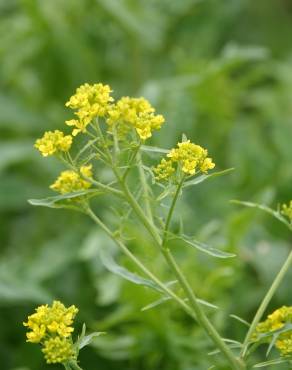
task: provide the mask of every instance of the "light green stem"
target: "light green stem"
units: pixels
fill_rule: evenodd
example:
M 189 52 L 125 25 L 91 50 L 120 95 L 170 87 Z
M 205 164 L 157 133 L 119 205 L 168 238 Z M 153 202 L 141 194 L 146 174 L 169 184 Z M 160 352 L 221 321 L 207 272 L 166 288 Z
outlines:
M 127 186 L 122 180 L 116 170 L 113 168 L 118 181 L 119 181 L 122 188 L 129 203 L 138 217 L 152 236 L 155 242 L 161 251 L 169 266 L 175 275 L 188 298 L 194 313 L 198 321 L 208 334 L 215 344 L 220 350 L 229 362 L 233 370 L 242 370 L 246 368 L 243 362 L 235 357 L 232 352 L 224 342 L 201 308 L 187 280 L 176 263 L 170 251 L 163 246 L 163 242 L 155 227 L 153 225 L 149 220 Z M 176 203 L 172 203 L 171 212 L 172 214 Z M 175 198 L 177 200 L 180 189 L 178 189 Z M 170 223 L 170 217 L 167 223 Z
M 286 259 L 279 272 L 276 276 L 270 288 L 261 303 L 252 322 L 244 340 L 243 347 L 240 355 L 243 359 L 247 352 L 248 346 L 250 342 L 251 338 L 267 307 L 278 288 L 292 263 L 292 250 L 287 259 Z
M 139 268 L 140 270 L 160 287 L 165 293 L 176 301 L 184 310 L 187 313 L 191 316 L 196 320 L 196 316 L 194 314 L 192 310 L 184 301 L 184 300 L 179 297 L 162 282 L 136 257 L 132 253 L 122 242 L 118 240 L 112 232 L 99 218 L 88 206 L 85 211 L 91 217 L 94 222 L 102 228 L 105 232 L 119 247 Z
M 69 365 L 72 370 L 82 370 L 82 368 L 78 365 L 76 361 L 71 361 L 70 360 Z
M 145 211 L 149 220 L 153 225 L 153 219 L 152 210 L 149 199 L 149 190 L 148 185 L 146 179 L 145 172 L 143 168 L 143 164 L 141 159 L 141 155 L 138 151 L 137 156 L 138 168 L 141 182 L 143 191 L 143 198 L 145 207 Z

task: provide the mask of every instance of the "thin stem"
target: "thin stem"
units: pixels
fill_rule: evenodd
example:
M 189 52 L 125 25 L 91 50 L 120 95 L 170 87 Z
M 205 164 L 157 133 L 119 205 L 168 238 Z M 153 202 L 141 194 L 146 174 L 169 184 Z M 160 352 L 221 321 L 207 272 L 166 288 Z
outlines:
M 248 346 L 251 338 L 267 307 L 278 288 L 292 263 L 292 251 L 291 251 L 281 268 L 279 272 L 276 276 L 270 288 L 261 303 L 251 324 L 243 343 L 243 348 L 240 355 L 243 359 L 247 352 Z
M 115 168 L 112 168 L 122 188 L 129 203 L 132 207 L 134 211 L 151 235 L 165 258 L 169 266 L 172 270 L 186 294 L 198 321 L 208 334 L 215 344 L 221 351 L 229 362 L 233 370 L 238 370 L 245 369 L 245 365 L 238 359 L 234 356 L 232 352 L 224 342 L 201 308 L 188 282 L 179 268 L 168 248 L 163 247 L 161 238 L 153 224 L 148 219 L 125 183 L 123 182 Z M 175 203 L 172 208 L 173 213 Z M 177 200 L 178 195 L 176 197 Z
M 166 220 L 163 236 L 162 247 L 161 251 L 165 258 L 169 266 L 170 266 L 186 294 L 193 309 L 196 315 L 197 320 L 209 335 L 215 344 L 221 351 L 229 361 L 233 369 L 244 369 L 244 365 L 240 363 L 238 359 L 236 358 L 228 347 L 224 342 L 219 334 L 213 325 L 209 320 L 202 309 L 194 292 L 186 278 L 175 260 L 169 248 L 166 248 L 168 230 L 170 225 L 173 213 L 182 187 L 184 182 L 184 175 L 178 185 L 171 204 Z
M 167 235 L 172 217 L 175 207 L 179 195 L 184 181 L 184 177 L 183 176 L 179 184 L 178 185 L 174 196 L 172 202 L 167 216 L 165 225 L 164 229 L 162 246 L 164 247 L 167 241 Z
M 134 162 L 134 160 L 135 160 L 139 150 L 141 146 L 141 144 L 137 145 L 137 146 L 132 154 L 132 157 L 129 159 L 128 168 L 127 168 L 122 176 L 123 181 L 125 181 L 125 180 L 129 173 L 131 169 L 131 167 Z
M 184 300 L 179 297 L 162 282 L 158 278 L 134 255 L 132 253 L 122 242 L 117 239 L 113 233 L 99 218 L 91 209 L 90 207 L 87 207 L 85 211 L 91 217 L 94 222 L 102 228 L 105 232 L 119 247 L 139 268 L 147 276 L 159 286 L 165 293 L 176 301 L 184 310 L 187 313 L 191 316 L 196 320 L 196 318 L 190 307 L 184 302 Z
M 78 365 L 76 361 L 70 361 L 69 364 L 72 370 L 82 370 L 82 368 Z
M 151 205 L 149 199 L 149 190 L 145 174 L 143 167 L 142 158 L 141 160 L 141 155 L 138 151 L 137 156 L 138 168 L 141 182 L 143 191 L 143 198 L 145 207 L 145 211 L 148 218 L 152 224 L 154 223 L 153 218 Z
M 124 198 L 123 192 L 122 192 L 119 190 L 111 187 L 95 180 L 91 178 L 86 176 L 82 176 L 82 178 L 83 178 L 87 181 L 101 189 L 113 194 L 120 197 Z

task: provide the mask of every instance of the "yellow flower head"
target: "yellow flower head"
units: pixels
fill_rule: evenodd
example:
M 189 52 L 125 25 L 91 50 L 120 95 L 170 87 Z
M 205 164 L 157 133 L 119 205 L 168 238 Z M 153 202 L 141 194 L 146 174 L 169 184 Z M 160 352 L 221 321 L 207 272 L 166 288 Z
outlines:
M 267 319 L 263 322 L 259 323 L 256 328 L 256 331 L 254 335 L 254 340 L 257 340 L 259 334 L 264 333 L 275 332 L 273 331 L 283 328 L 287 324 L 292 323 L 292 306 L 288 307 L 284 306 L 272 312 L 272 314 L 268 315 Z M 292 330 L 289 330 L 279 334 L 277 341 L 276 340 L 275 346 L 280 352 L 282 356 L 292 355 Z
M 46 360 L 47 363 L 50 364 L 59 363 L 63 363 L 73 359 L 76 359 L 76 352 L 73 347 L 71 341 L 65 338 L 62 338 L 58 336 L 54 337 L 52 337 L 45 341 L 44 344 L 42 351 Z
M 52 155 L 56 152 L 62 151 L 65 152 L 69 150 L 72 144 L 72 136 L 70 135 L 66 135 L 65 137 L 64 133 L 58 130 L 54 130 L 56 131 L 51 131 L 45 132 L 45 133 L 42 138 L 36 140 L 35 147 L 40 151 L 43 156 L 47 156 Z
M 163 158 L 159 164 L 152 170 L 154 171 L 156 180 L 164 180 L 170 178 L 173 173 L 175 172 L 175 168 L 172 166 L 172 162 Z
M 54 301 L 51 307 L 47 305 L 42 305 L 37 308 L 35 313 L 29 316 L 27 322 L 22 324 L 31 330 L 27 333 L 27 342 L 38 343 L 48 336 L 52 335 L 57 335 L 60 337 L 65 338 L 70 337 L 74 329 L 71 325 L 78 311 L 78 310 L 74 305 L 67 308 L 59 301 Z
M 113 102 L 113 98 L 109 95 L 112 91 L 108 85 L 104 85 L 100 83 L 91 85 L 86 83 L 77 88 L 76 92 L 69 100 L 66 104 L 66 106 L 76 110 L 75 114 L 77 115 L 78 119 L 66 121 L 67 125 L 76 127 L 72 133 L 74 137 L 80 132 L 85 132 L 87 126 L 94 118 L 99 117 L 104 117 L 107 113 L 111 102 Z
M 207 171 L 214 168 L 215 164 L 213 163 L 211 158 L 207 157 L 208 153 L 207 150 L 198 145 L 194 144 L 188 140 L 177 144 L 178 147 L 173 149 L 167 154 L 168 160 L 162 159 L 161 163 L 154 169 L 156 176 L 156 180 L 166 179 L 170 177 L 175 171 L 176 166 L 180 165 L 183 172 L 187 175 L 195 175 L 198 170 L 204 173 L 207 173 Z
M 288 218 L 291 223 L 292 221 L 292 199 L 287 206 L 287 204 L 283 204 L 282 206 L 281 213 Z
M 92 178 L 92 165 L 88 165 L 86 166 L 81 166 L 80 170 L 80 174 L 72 170 L 67 170 L 62 172 L 56 180 L 50 187 L 53 190 L 63 194 L 84 190 L 85 190 L 91 187 L 91 183 L 83 179 L 81 175 L 85 177 Z
M 131 128 L 135 129 L 141 139 L 144 140 L 151 137 L 153 130 L 159 130 L 164 122 L 164 117 L 161 115 L 155 115 L 155 110 L 147 100 L 143 98 L 138 98 L 122 97 L 114 106 L 113 104 L 111 108 L 108 112 L 108 117 L 107 122 L 110 126 L 115 125 L 118 130 L 120 134 L 124 134 L 128 132 Z

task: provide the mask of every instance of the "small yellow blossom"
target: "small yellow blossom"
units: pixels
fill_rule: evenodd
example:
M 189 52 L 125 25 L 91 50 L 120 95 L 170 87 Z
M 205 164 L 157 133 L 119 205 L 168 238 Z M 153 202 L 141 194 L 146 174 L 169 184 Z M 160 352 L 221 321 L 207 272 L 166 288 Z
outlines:
M 172 175 L 175 170 L 175 166 L 180 165 L 183 172 L 187 175 L 195 175 L 198 170 L 204 173 L 207 173 L 207 171 L 214 168 L 215 164 L 213 163 L 211 158 L 207 157 L 208 153 L 207 150 L 198 145 L 194 144 L 188 140 L 177 144 L 178 147 L 173 149 L 167 154 L 168 160 L 162 159 L 161 163 L 153 170 L 157 175 L 156 179 L 167 179 Z
M 290 220 L 291 223 L 292 221 L 292 199 L 287 206 L 287 204 L 283 204 L 282 207 L 281 213 L 285 216 Z
M 287 324 L 292 322 L 292 306 L 288 307 L 284 306 L 272 312 L 272 314 L 268 315 L 267 319 L 263 322 L 259 323 L 256 328 L 256 332 L 254 334 L 253 339 L 256 341 L 261 333 L 265 333 L 274 332 L 274 331 L 282 328 Z M 279 350 L 282 356 L 292 355 L 292 330 L 288 330 L 283 332 L 279 334 L 278 338 L 275 343 L 275 347 Z
M 45 133 L 42 138 L 36 140 L 35 147 L 40 151 L 43 156 L 47 156 L 52 155 L 56 152 L 61 151 L 65 152 L 69 150 L 72 144 L 72 136 L 70 135 L 66 135 L 65 137 L 64 133 L 58 130 L 54 130 L 56 131 L 51 131 L 45 132 Z
M 76 352 L 73 347 L 71 341 L 65 338 L 62 338 L 58 336 L 54 337 L 52 337 L 45 341 L 44 344 L 42 351 L 46 360 L 47 363 L 50 364 L 59 363 L 63 363 L 73 359 L 76 359 Z
M 110 127 L 114 125 L 118 130 L 119 134 L 123 135 L 129 131 L 132 128 L 136 129 L 139 136 L 142 140 L 146 140 L 152 136 L 152 130 L 159 130 L 164 122 L 164 117 L 161 115 L 155 115 L 155 110 L 146 99 L 142 98 L 138 98 L 122 97 L 114 106 L 113 104 L 110 110 L 109 108 L 107 122 Z
M 55 333 L 61 337 L 65 338 L 70 336 L 74 329 L 71 325 L 76 314 L 77 314 L 78 310 L 75 306 L 71 306 L 67 309 L 60 301 L 54 301 L 51 307 L 47 305 L 39 306 L 36 310 L 36 312 L 28 317 L 28 321 L 24 323 L 24 326 L 28 327 L 31 331 L 27 333 L 27 342 L 38 343 L 48 334 L 51 333 Z
M 54 301 L 51 306 L 45 305 L 39 306 L 32 315 L 28 316 L 27 322 L 23 323 L 30 331 L 26 334 L 28 342 L 39 343 L 43 346 L 42 351 L 48 364 L 55 363 L 64 363 L 70 360 L 76 360 L 76 351 L 72 341 L 71 335 L 74 329 L 72 326 L 74 318 L 79 310 L 73 305 L 67 308 L 60 301 Z
M 174 166 L 173 168 L 172 163 L 170 160 L 162 159 L 160 164 L 158 164 L 156 168 L 153 169 L 154 172 L 156 176 L 155 175 L 156 180 L 164 180 L 170 178 L 171 176 L 175 171 Z
M 77 111 L 75 113 L 79 119 L 73 119 L 65 122 L 67 125 L 77 127 L 73 130 L 72 135 L 75 136 L 80 132 L 85 132 L 87 126 L 94 118 L 99 117 L 104 117 L 107 113 L 111 103 L 114 99 L 109 95 L 112 91 L 108 85 L 104 85 L 100 83 L 91 85 L 86 83 L 77 88 L 76 92 L 69 100 L 65 105 Z
M 83 179 L 80 174 L 72 170 L 67 170 L 62 172 L 56 180 L 50 187 L 53 190 L 63 194 L 84 190 L 85 190 L 91 187 L 91 183 Z M 80 171 L 81 175 L 87 177 L 92 178 L 92 165 L 88 165 L 86 166 L 81 166 Z

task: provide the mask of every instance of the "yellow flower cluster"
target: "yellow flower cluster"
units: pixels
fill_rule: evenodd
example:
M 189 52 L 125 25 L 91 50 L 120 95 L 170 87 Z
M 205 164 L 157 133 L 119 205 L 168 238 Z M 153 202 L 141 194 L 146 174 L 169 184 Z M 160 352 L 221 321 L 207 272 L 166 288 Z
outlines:
M 288 205 L 284 204 L 283 203 L 281 213 L 285 216 L 290 220 L 291 223 L 292 221 L 292 199 Z
M 72 343 L 65 338 L 62 338 L 58 336 L 51 338 L 44 342 L 44 346 L 42 350 L 43 353 L 47 363 L 50 364 L 59 363 L 63 363 L 67 361 L 72 359 L 76 359 L 76 353 L 72 345 Z
M 39 306 L 36 310 L 36 312 L 28 317 L 28 321 L 23 323 L 30 331 L 26 334 L 28 342 L 35 343 L 41 343 L 43 347 L 42 350 L 45 356 L 47 363 L 61 363 L 71 359 L 74 359 L 76 355 L 72 343 L 71 335 L 74 329 L 71 325 L 78 311 L 78 309 L 73 305 L 67 308 L 59 301 L 54 301 L 51 307 L 47 305 Z
M 271 313 L 265 321 L 258 324 L 256 330 L 254 337 L 256 341 L 258 337 L 258 334 L 263 333 L 268 333 L 283 328 L 285 324 L 292 323 L 292 306 L 288 307 L 284 306 Z M 292 355 L 292 330 L 288 330 L 283 332 L 279 334 L 278 338 L 275 343 L 275 346 L 280 352 L 282 356 Z
M 164 117 L 161 115 L 155 115 L 155 110 L 146 99 L 142 98 L 136 98 L 122 97 L 116 104 L 112 105 L 110 110 L 108 111 L 108 115 L 107 122 L 110 126 L 115 125 L 121 135 L 122 134 L 127 133 L 132 126 L 135 129 L 142 140 L 146 140 L 152 136 L 152 130 L 159 130 L 164 122 Z
M 46 157 L 47 156 L 52 155 L 56 152 L 62 151 L 65 152 L 69 150 L 71 146 L 72 142 L 72 136 L 70 135 L 66 135 L 65 137 L 64 133 L 58 130 L 54 130 L 56 131 L 51 131 L 45 132 L 45 133 L 42 138 L 36 140 L 35 147 L 40 151 L 42 155 Z
M 83 179 L 82 176 L 90 178 L 92 177 L 92 164 L 85 166 L 81 166 L 80 170 L 80 174 L 72 170 L 67 170 L 62 172 L 56 180 L 50 187 L 53 190 L 63 194 L 84 190 L 85 190 L 91 187 L 91 183 Z
M 178 147 L 173 149 L 167 154 L 168 160 L 162 159 L 161 163 L 155 168 L 154 167 L 154 172 L 157 180 L 166 179 L 170 177 L 175 171 L 175 166 L 181 166 L 182 171 L 187 175 L 195 175 L 199 171 L 205 173 L 209 170 L 214 168 L 215 164 L 213 163 L 211 158 L 207 157 L 208 153 L 206 149 L 187 140 L 177 144 Z
M 110 104 L 114 99 L 109 95 L 112 91 L 108 85 L 104 85 L 100 83 L 91 85 L 87 83 L 80 86 L 76 91 L 75 95 L 72 96 L 66 104 L 66 106 L 72 109 L 77 110 L 75 113 L 79 119 L 74 119 L 66 121 L 66 124 L 70 126 L 75 126 L 71 135 L 75 136 L 81 132 L 85 132 L 87 126 L 94 118 L 99 117 L 104 117 L 108 111 Z

